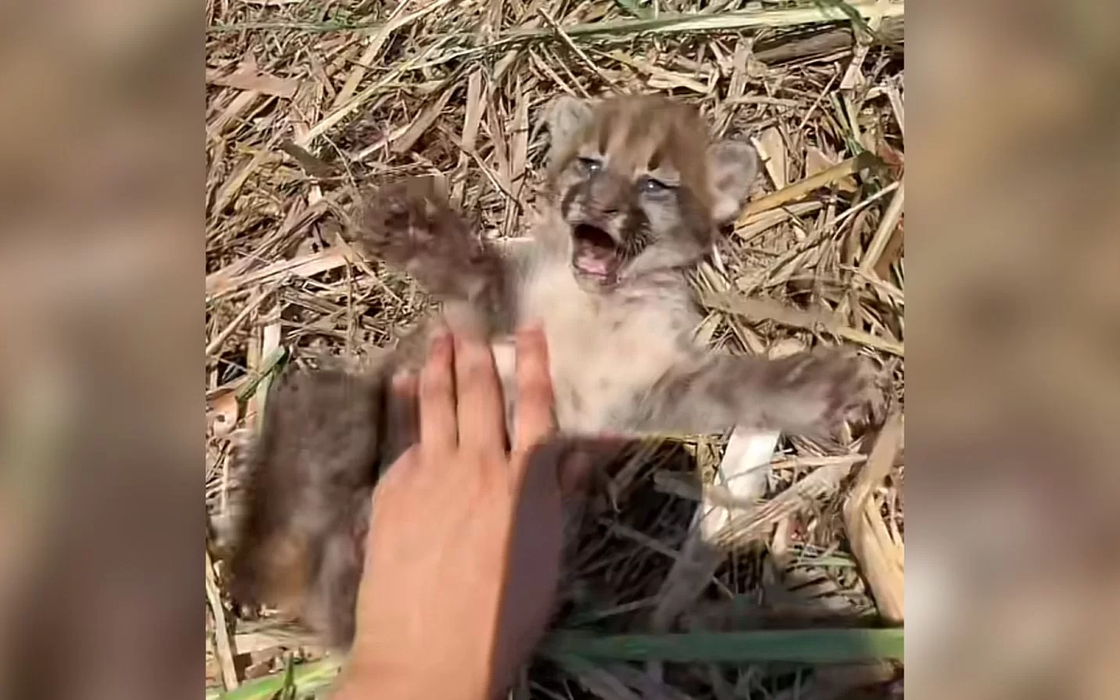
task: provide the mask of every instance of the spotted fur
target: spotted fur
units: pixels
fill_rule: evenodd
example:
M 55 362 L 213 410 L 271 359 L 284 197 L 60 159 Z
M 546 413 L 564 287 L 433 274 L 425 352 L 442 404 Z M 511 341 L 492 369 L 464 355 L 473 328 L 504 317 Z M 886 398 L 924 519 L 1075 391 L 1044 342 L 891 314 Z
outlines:
M 712 353 L 696 344 L 692 333 L 702 318 L 693 304 L 685 273 L 710 250 L 717 228 L 740 214 L 758 167 L 755 152 L 743 141 L 711 141 L 699 115 L 689 107 L 660 97 L 621 97 L 592 104 L 564 97 L 552 106 L 549 122 L 552 141 L 541 219 L 530 244 L 504 252 L 477 239 L 454 212 L 436 180 L 412 180 L 383 188 L 366 201 L 358 244 L 410 272 L 443 301 L 450 322 L 491 336 L 509 405 L 516 401 L 512 351 L 505 337 L 523 321 L 542 322 L 548 340 L 559 428 L 567 437 L 723 431 L 737 424 L 797 433 L 827 433 L 867 401 L 871 384 L 867 366 L 838 352 L 807 353 L 776 361 Z M 418 363 L 422 355 L 416 347 L 401 347 L 372 382 L 333 374 L 306 374 L 283 386 L 271 399 L 255 461 L 250 516 L 235 563 L 252 598 L 284 601 L 342 647 L 350 639 L 367 503 L 377 475 L 415 436 L 415 406 L 404 406 L 388 391 L 385 377 L 401 364 Z

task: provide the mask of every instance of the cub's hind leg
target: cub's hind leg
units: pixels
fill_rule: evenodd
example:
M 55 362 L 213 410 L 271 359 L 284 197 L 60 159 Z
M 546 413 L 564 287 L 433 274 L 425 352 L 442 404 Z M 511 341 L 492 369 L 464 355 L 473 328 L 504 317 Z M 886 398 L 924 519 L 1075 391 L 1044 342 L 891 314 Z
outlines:
M 230 565 L 234 596 L 242 604 L 270 604 L 308 625 L 331 646 L 346 647 L 353 634 L 354 612 L 371 496 L 384 450 L 384 385 L 380 377 L 356 376 L 341 370 L 294 371 L 283 374 L 270 392 L 260 431 L 243 450 L 243 464 L 233 467 L 240 494 L 232 506 L 236 513 Z

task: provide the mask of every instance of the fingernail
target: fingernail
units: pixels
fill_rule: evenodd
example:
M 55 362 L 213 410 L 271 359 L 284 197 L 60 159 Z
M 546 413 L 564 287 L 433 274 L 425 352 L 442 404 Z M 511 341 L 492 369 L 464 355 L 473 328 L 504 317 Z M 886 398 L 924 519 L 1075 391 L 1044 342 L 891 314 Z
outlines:
M 446 348 L 451 343 L 451 332 L 445 327 L 438 327 L 433 333 L 430 342 L 430 350 L 432 352 Z
M 473 338 L 466 334 L 462 333 L 454 333 L 452 337 L 454 347 L 457 355 L 466 355 L 474 344 Z
M 518 331 L 518 340 L 532 342 L 544 338 L 544 332 L 543 324 L 538 320 L 533 320 L 521 327 Z

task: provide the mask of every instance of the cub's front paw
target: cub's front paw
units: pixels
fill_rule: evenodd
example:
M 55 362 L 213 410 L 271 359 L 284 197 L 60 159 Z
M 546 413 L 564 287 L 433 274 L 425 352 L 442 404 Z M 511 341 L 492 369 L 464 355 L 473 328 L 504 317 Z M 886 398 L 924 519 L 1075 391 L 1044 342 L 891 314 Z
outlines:
M 775 364 L 772 388 L 777 396 L 777 406 L 784 415 L 786 430 L 810 435 L 819 434 L 836 435 L 845 422 L 862 419 L 869 414 L 882 397 L 878 387 L 876 371 L 868 360 L 841 350 L 829 349 L 798 355 L 780 360 Z
M 358 242 L 371 254 L 414 274 L 422 273 L 427 277 L 450 271 L 441 268 L 462 264 L 476 255 L 476 246 L 466 224 L 451 205 L 441 179 L 433 176 L 419 176 L 405 178 L 382 186 L 370 194 L 364 203 Z

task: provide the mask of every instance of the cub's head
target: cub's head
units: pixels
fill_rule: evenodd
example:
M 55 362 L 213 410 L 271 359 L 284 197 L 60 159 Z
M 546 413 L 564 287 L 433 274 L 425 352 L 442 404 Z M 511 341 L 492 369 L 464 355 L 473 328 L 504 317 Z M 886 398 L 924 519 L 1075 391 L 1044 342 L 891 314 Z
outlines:
M 696 261 L 710 248 L 716 228 L 739 215 L 758 169 L 755 150 L 746 143 L 728 140 L 712 142 L 698 113 L 689 106 L 658 96 L 629 96 L 589 102 L 563 96 L 553 103 L 549 117 L 551 146 L 548 182 L 550 202 L 568 235 L 550 242 L 570 248 L 573 273 L 584 287 L 604 291 L 655 270 L 684 266 Z

